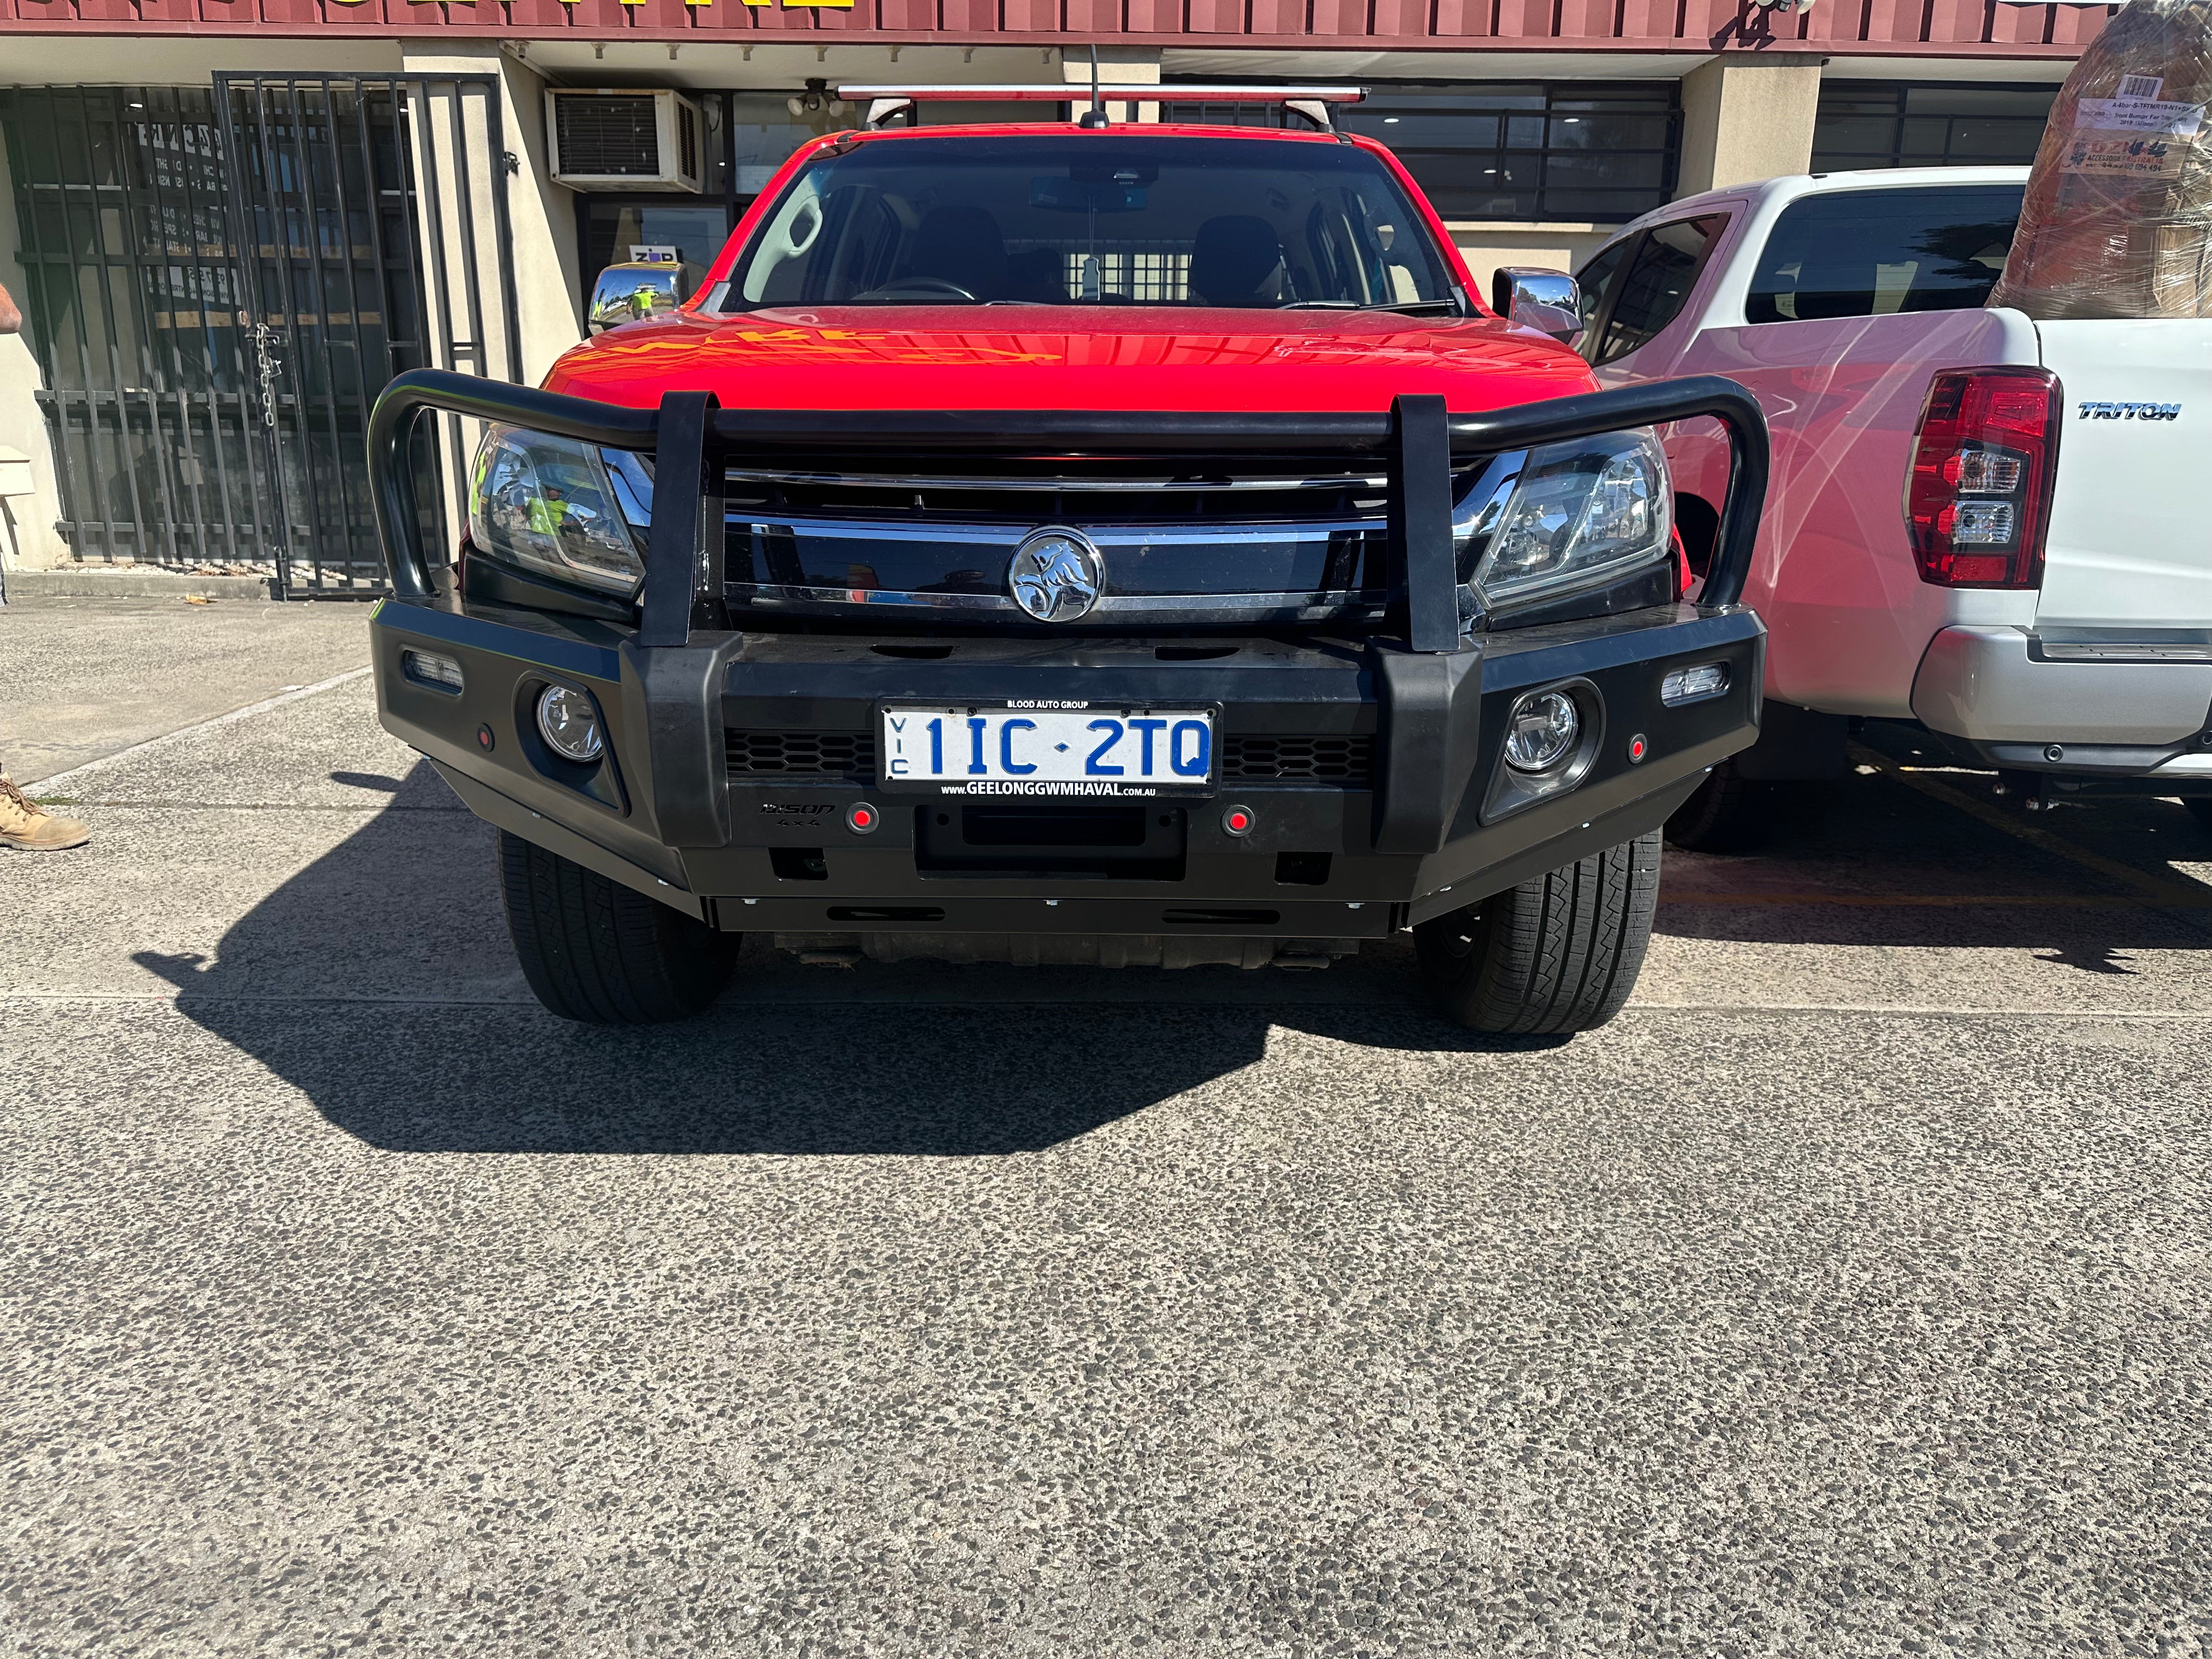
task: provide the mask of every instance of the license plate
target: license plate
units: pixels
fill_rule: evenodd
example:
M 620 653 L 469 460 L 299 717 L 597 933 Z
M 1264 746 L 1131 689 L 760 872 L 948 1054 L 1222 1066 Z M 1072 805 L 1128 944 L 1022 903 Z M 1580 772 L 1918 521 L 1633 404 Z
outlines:
M 878 780 L 884 787 L 923 786 L 946 794 L 1151 796 L 1211 793 L 1216 772 L 1214 710 L 1019 702 L 990 705 L 884 707 L 879 711 Z

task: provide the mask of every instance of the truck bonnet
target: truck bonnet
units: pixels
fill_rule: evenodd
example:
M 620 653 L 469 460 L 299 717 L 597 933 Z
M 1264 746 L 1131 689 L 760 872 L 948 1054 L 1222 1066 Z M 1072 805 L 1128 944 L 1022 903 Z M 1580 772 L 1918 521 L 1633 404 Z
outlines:
M 962 409 L 1229 411 L 1265 410 L 1343 412 L 1386 410 L 1397 394 L 1442 393 L 1455 410 L 1474 412 L 1590 391 L 1595 384 L 1582 358 L 1551 340 L 1492 319 L 1430 319 L 1386 313 L 1124 310 L 1080 313 L 1081 328 L 1067 326 L 1071 313 L 883 306 L 763 311 L 714 319 L 683 312 L 605 332 L 561 358 L 544 383 L 549 390 L 635 407 L 653 408 L 669 390 L 711 390 L 726 408 L 875 410 Z

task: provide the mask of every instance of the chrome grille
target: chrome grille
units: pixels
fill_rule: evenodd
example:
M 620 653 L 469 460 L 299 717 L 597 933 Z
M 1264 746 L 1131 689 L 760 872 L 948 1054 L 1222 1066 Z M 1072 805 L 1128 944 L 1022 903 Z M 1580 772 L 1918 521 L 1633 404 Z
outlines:
M 931 454 L 910 474 L 886 473 L 881 464 L 796 470 L 731 467 L 726 475 L 726 599 L 749 626 L 805 617 L 854 623 L 867 610 L 866 627 L 1036 628 L 1010 597 L 1007 569 L 1024 538 L 1045 526 L 1077 528 L 1098 549 L 1105 587 L 1087 616 L 1048 624 L 1056 631 L 1181 627 L 1370 626 L 1383 619 L 1389 597 L 1385 477 L 1319 458 L 1192 455 L 1183 473 L 1162 474 L 1158 459 L 996 456 L 962 459 Z M 1472 503 L 1483 466 L 1464 473 L 1458 489 Z
M 726 473 L 727 507 L 733 516 L 768 513 L 799 517 L 856 518 L 887 523 L 946 520 L 1025 526 L 1060 520 L 1086 525 L 1127 524 L 1190 525 L 1194 521 L 1341 520 L 1380 518 L 1385 511 L 1387 481 L 1381 474 L 1320 475 L 1203 472 L 1150 477 L 1103 468 L 1072 471 L 1064 462 L 1025 477 L 981 471 L 968 475 L 938 469 L 927 475 L 893 476 L 878 473 L 775 471 L 733 467 Z

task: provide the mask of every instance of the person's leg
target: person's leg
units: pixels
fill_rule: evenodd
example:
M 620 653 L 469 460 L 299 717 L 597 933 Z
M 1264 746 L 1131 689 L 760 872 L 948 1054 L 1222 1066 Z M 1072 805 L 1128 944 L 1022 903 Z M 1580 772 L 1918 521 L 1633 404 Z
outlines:
M 82 845 L 89 839 L 89 827 L 78 820 L 55 815 L 31 800 L 9 777 L 4 769 L 0 769 L 0 846 L 30 851 L 58 851 Z

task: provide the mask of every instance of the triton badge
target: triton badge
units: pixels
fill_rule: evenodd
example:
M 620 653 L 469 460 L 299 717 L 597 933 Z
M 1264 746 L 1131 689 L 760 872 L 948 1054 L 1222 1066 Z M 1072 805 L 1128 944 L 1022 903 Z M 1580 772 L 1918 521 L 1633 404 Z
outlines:
M 2082 419 L 2109 420 L 2124 419 L 2153 421 L 2173 421 L 2179 419 L 2182 406 L 2179 404 L 2137 402 L 2083 401 L 2079 404 L 2079 417 Z
M 1023 540 L 1011 561 L 1007 580 L 1016 604 L 1030 617 L 1043 622 L 1073 621 L 1086 615 L 1097 602 L 1103 583 L 1103 561 L 1096 547 L 1078 530 L 1048 526 L 1032 532 Z

